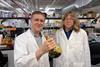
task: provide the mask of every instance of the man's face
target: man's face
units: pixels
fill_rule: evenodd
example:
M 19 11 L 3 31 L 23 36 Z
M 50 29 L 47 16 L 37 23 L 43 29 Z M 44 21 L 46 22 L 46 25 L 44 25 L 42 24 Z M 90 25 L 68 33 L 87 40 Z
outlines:
M 34 31 L 35 32 L 40 32 L 42 29 L 44 25 L 45 19 L 45 17 L 43 15 L 39 14 L 34 14 L 32 18 L 32 28 Z

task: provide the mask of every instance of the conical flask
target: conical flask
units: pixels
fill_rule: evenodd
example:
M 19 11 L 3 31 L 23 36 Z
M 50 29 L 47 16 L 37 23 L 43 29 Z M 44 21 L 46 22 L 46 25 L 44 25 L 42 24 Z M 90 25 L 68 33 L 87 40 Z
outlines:
M 49 51 L 49 57 L 52 58 L 56 58 L 60 56 L 62 52 L 62 50 L 60 46 L 58 45 L 60 44 L 56 44 L 56 47 L 53 49 Z M 45 38 L 47 39 L 51 38 L 50 37 L 46 35 Z

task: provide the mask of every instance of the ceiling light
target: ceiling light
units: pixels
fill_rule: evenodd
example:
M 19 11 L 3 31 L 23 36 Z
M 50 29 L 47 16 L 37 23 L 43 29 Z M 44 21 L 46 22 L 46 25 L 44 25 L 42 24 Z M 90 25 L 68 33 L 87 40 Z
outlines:
M 5 1 L 3 0 L 1 0 L 1 3 L 5 5 L 7 7 L 14 8 L 12 6 Z
M 82 7 L 90 3 L 92 0 L 76 0 L 75 3 L 72 4 L 67 7 L 66 7 L 62 9 L 62 13 L 65 13 L 67 11 L 78 8 Z
M 76 8 L 82 7 L 90 3 L 92 0 L 76 0 L 74 4 L 78 6 Z
M 6 7 L 6 5 L 4 5 L 4 4 L 0 2 L 0 7 Z

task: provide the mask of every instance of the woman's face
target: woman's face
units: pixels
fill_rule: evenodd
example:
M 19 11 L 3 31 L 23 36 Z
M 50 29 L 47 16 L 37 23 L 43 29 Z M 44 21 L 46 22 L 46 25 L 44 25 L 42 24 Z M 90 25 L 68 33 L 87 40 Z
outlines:
M 65 28 L 70 29 L 71 29 L 74 23 L 74 18 L 69 14 L 65 19 L 63 22 L 64 22 L 64 24 Z

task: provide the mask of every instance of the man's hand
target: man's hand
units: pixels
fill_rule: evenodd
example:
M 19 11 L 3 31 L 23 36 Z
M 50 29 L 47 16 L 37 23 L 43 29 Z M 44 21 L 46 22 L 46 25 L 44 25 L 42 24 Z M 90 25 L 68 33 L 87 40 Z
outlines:
M 48 38 L 48 39 L 44 41 L 44 42 L 36 52 L 37 61 L 38 60 L 39 60 L 42 55 L 48 52 L 56 47 L 56 45 L 54 44 L 56 44 L 53 38 Z

